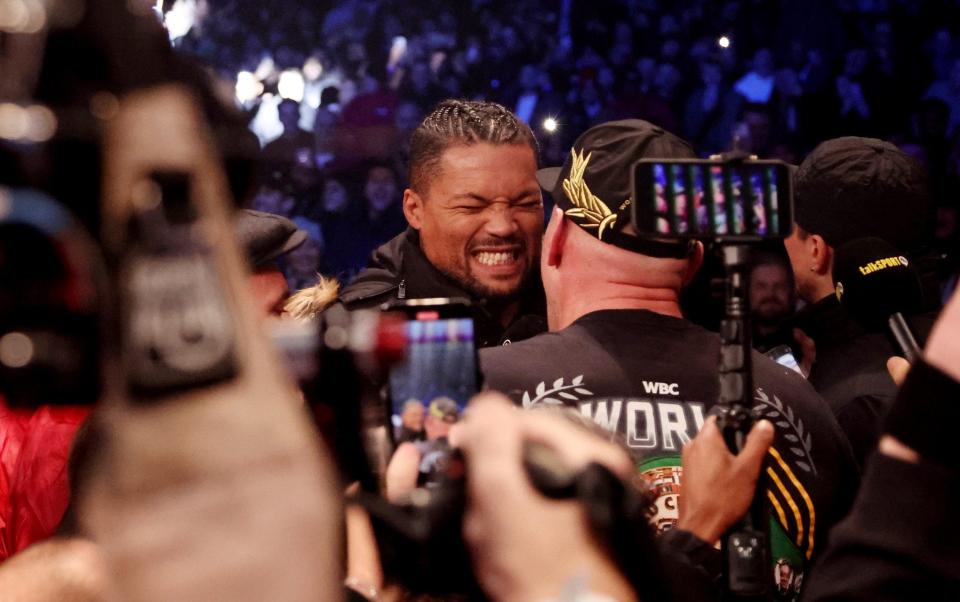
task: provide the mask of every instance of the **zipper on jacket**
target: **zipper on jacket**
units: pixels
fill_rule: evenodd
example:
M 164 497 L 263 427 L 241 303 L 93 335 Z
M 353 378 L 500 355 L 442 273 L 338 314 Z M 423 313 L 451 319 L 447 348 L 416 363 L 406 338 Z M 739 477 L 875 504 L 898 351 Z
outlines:
M 405 283 L 405 279 L 402 279 L 399 284 L 398 289 L 398 299 L 405 299 L 406 294 Z

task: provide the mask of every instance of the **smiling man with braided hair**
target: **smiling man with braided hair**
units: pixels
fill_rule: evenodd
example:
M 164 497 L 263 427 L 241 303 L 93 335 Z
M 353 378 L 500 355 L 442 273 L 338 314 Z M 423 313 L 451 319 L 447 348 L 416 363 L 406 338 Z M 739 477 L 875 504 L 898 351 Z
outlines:
M 496 102 L 449 100 L 441 102 L 411 135 L 409 188 L 404 191 L 403 210 L 410 227 L 405 232 L 374 251 L 367 268 L 339 293 L 339 302 L 348 310 L 371 308 L 392 300 L 435 297 L 467 297 L 476 304 L 475 323 L 478 346 L 496 345 L 519 329 L 536 331 L 543 322 L 544 302 L 537 268 L 543 224 L 542 199 L 536 176 L 538 146 L 531 130 L 512 113 Z

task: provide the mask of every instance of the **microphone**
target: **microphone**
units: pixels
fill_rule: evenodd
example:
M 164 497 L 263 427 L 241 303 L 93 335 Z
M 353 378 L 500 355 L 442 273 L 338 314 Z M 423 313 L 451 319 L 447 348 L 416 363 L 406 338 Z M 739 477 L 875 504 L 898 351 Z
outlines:
M 894 246 L 880 238 L 868 237 L 853 240 L 839 247 L 836 252 L 833 274 L 837 298 L 853 317 L 868 326 L 876 328 L 886 324 L 901 351 L 912 364 L 920 355 L 920 348 L 903 315 L 917 312 L 922 307 L 923 295 L 919 276 L 906 257 Z

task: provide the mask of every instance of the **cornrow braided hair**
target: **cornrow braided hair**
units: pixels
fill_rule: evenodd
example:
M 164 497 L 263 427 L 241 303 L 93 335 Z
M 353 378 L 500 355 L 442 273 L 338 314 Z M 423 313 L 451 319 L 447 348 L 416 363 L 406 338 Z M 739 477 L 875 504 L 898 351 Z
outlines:
M 411 188 L 420 193 L 425 193 L 431 179 L 438 174 L 440 158 L 445 150 L 451 146 L 484 143 L 496 145 L 525 144 L 534 152 L 536 158 L 539 154 L 539 147 L 531 129 L 516 116 L 502 105 L 492 102 L 449 99 L 441 102 L 412 133 L 410 142 L 409 177 Z

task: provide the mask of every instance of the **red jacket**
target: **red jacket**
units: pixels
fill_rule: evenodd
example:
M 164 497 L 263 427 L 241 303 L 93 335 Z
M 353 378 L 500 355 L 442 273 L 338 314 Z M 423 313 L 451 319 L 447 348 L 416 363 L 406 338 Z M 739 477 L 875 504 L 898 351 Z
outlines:
M 68 505 L 70 493 L 67 475 L 67 462 L 75 433 L 91 411 L 90 407 L 68 406 L 42 406 L 35 410 L 9 409 L 0 396 L 0 562 L 38 540 L 45 539 L 54 533 Z

